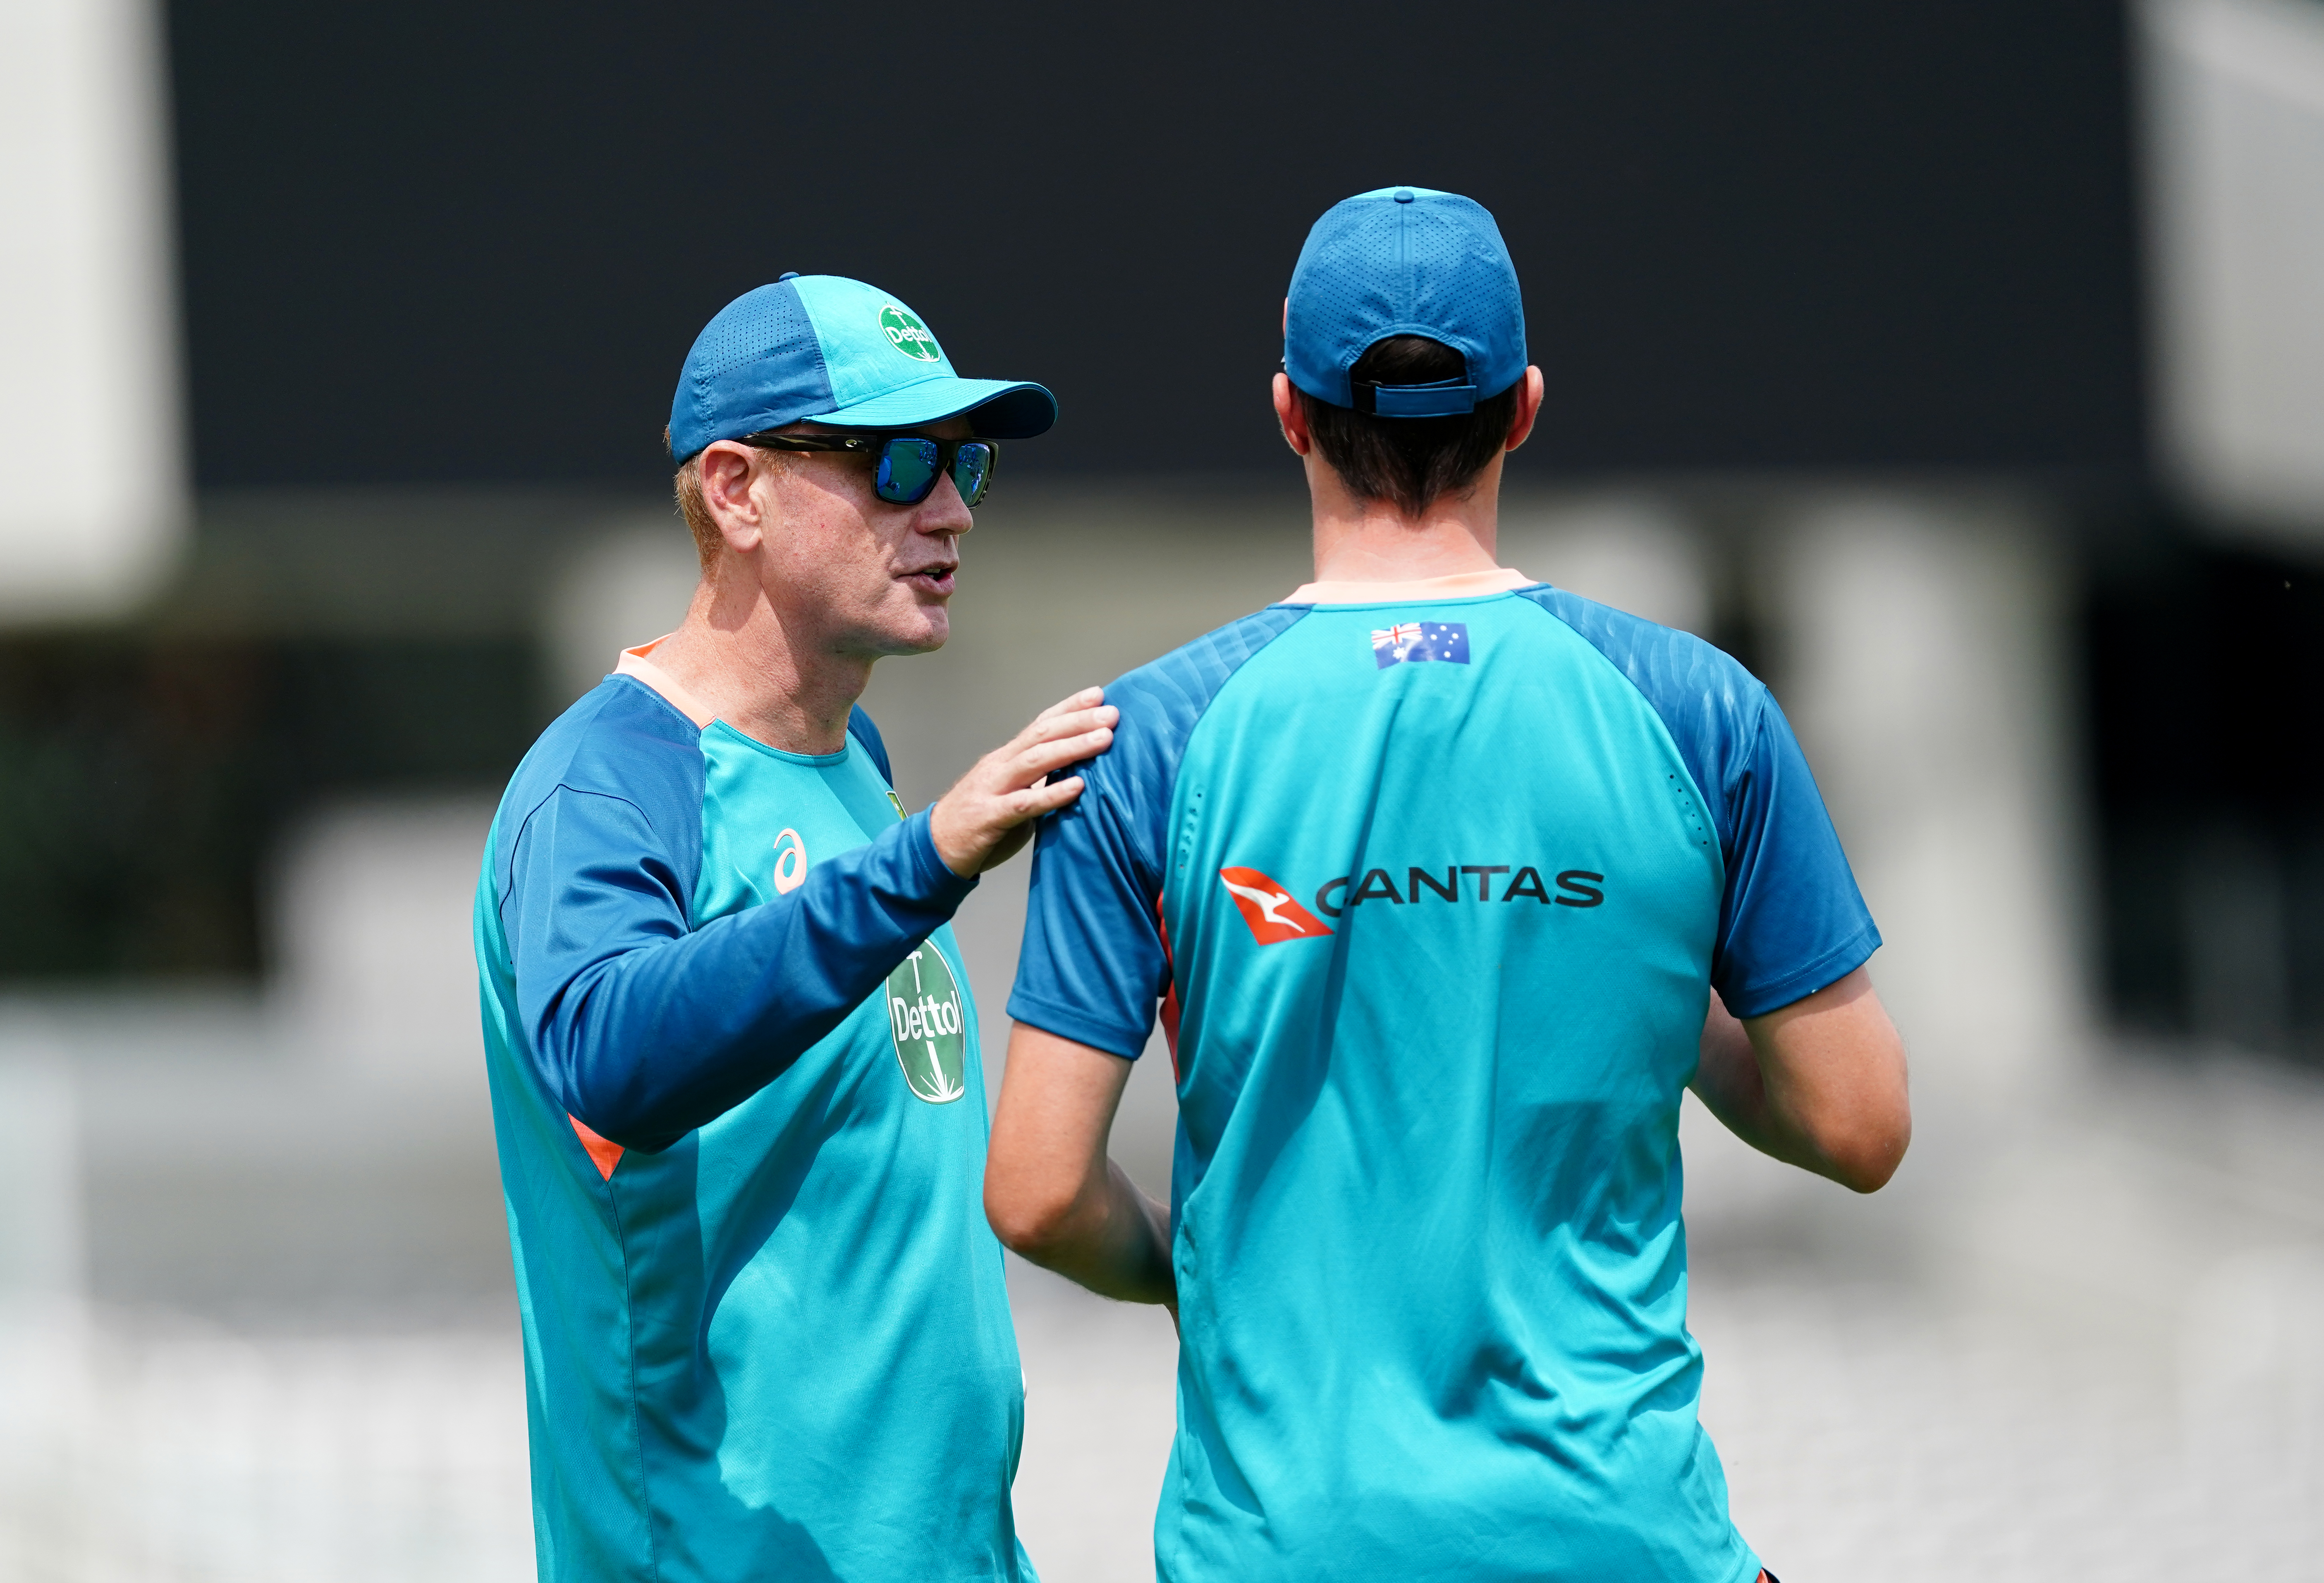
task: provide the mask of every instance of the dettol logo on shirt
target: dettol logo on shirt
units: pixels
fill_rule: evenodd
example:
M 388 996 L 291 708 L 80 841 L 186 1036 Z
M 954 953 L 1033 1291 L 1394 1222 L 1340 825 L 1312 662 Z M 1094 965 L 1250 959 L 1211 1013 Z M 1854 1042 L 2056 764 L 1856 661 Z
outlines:
M 945 956 L 934 945 L 924 943 L 890 975 L 885 989 L 895 1052 L 907 1084 L 915 1097 L 933 1104 L 945 1104 L 964 1095 L 965 1020 L 959 989 Z

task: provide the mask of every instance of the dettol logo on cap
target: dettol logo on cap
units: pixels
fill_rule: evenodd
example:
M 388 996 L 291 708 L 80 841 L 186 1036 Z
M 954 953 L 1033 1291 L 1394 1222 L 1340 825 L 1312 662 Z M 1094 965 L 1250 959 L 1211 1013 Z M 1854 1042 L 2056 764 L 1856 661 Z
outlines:
M 891 303 L 882 308 L 879 315 L 879 323 L 890 344 L 906 356 L 918 361 L 933 363 L 940 359 L 941 352 L 934 337 L 909 311 Z

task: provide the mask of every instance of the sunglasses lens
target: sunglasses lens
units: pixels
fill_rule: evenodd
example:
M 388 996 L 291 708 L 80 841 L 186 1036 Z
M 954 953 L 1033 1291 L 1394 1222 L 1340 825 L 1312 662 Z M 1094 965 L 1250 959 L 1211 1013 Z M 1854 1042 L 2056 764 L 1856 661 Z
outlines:
M 973 506 L 981 503 L 990 485 L 997 453 L 995 447 L 986 441 L 964 441 L 959 447 L 953 468 L 954 481 L 965 505 Z
M 941 446 L 933 440 L 905 437 L 889 440 L 881 450 L 874 487 L 881 500 L 900 505 L 915 505 L 926 499 L 935 486 L 941 462 Z

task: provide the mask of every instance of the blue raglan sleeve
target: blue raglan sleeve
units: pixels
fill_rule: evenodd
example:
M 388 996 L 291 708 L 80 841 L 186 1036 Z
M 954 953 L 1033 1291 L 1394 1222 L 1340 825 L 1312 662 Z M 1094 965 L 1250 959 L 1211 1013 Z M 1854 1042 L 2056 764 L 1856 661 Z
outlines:
M 1038 837 L 1018 973 L 1008 1007 L 1011 1018 L 1069 1040 L 1135 1060 L 1150 1036 L 1157 1002 L 1167 989 L 1170 967 L 1157 912 L 1162 880 L 1153 842 L 1152 797 L 1135 783 L 1137 745 L 1119 730 L 1115 745 L 1107 754 L 1066 772 L 1085 777 L 1084 793 L 1074 803 L 1045 819 Z
M 1730 1014 L 1744 1018 L 1774 1011 L 1836 981 L 1868 960 L 1882 941 L 1855 881 L 1828 811 L 1788 721 L 1766 689 L 1753 681 L 1748 694 L 1753 704 L 1733 738 L 1718 796 L 1724 802 L 1728 877 L 1711 980 Z
M 1127 1059 L 1139 1059 L 1151 1032 L 1158 1003 L 1170 986 L 1171 964 L 1160 917 L 1167 824 L 1178 767 L 1194 728 L 1218 692 L 1242 665 L 1305 616 L 1305 607 L 1273 606 L 1214 631 L 1109 685 L 1106 699 L 1121 710 L 1112 745 L 1099 757 L 1065 772 L 1085 777 L 1081 798 L 1043 821 L 1036 849 L 1018 972 L 1008 1011 L 1016 1021 Z
M 976 882 L 954 875 L 935 851 L 925 810 L 860 848 L 819 861 L 795 892 L 690 930 L 687 905 L 699 865 L 698 779 L 688 796 L 681 757 L 649 752 L 626 767 L 619 788 L 586 773 L 549 786 L 523 818 L 502 859 L 501 906 L 526 1040 L 539 1078 L 566 1110 L 593 1131 L 625 1147 L 655 1150 L 715 1118 L 773 1080 L 855 1009 L 895 966 L 951 915 Z
M 1838 980 L 1867 961 L 1882 942 L 1792 727 L 1766 688 L 1740 664 L 1706 642 L 1545 585 L 1520 593 L 1572 629 L 1624 674 L 1658 714 L 1706 801 L 1719 837 L 1726 874 L 1711 981 L 1730 1013 L 1741 1018 L 1774 1011 Z

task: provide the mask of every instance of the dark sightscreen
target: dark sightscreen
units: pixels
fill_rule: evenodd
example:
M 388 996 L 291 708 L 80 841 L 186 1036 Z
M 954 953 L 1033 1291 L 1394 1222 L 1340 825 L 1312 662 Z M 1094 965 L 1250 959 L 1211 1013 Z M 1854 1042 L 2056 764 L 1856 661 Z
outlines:
M 964 372 L 1042 378 L 1060 393 L 1064 422 L 1012 471 L 1239 472 L 1280 465 L 1264 386 L 1278 356 L 1277 305 L 1306 224 L 1337 197 L 1398 181 L 1463 190 L 1497 211 L 1525 279 L 1533 356 L 1548 372 L 1549 409 L 1522 469 L 1536 477 L 1660 469 L 1977 468 L 2123 476 L 2138 470 L 2143 428 L 2122 11 L 2114 4 L 1682 5 L 1084 7 L 622 6 L 192 1 L 170 7 L 198 469 L 204 485 L 655 477 L 672 378 L 692 334 L 724 301 L 788 269 L 858 274 L 893 291 L 927 316 Z

